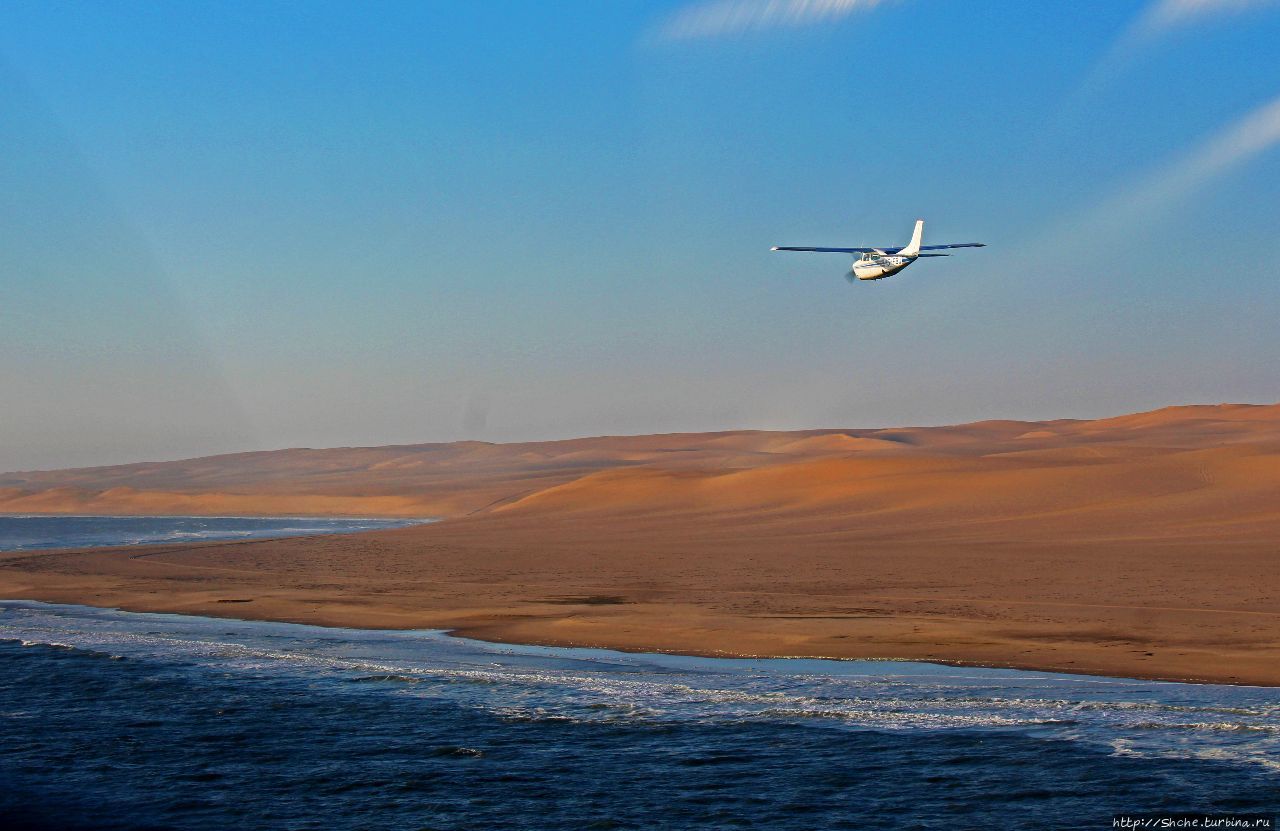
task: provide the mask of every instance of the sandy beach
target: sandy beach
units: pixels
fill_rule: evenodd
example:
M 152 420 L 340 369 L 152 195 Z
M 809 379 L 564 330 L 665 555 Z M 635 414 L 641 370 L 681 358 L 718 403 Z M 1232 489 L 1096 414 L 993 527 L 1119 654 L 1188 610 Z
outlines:
M 524 444 L 467 443 L 254 453 L 185 461 L 0 476 L 0 511 L 19 513 L 366 514 L 443 517 L 437 524 L 347 536 L 225 543 L 0 554 L 0 596 L 159 611 L 362 627 L 449 628 L 467 636 L 504 641 L 706 654 L 904 658 L 1162 679 L 1280 685 L 1280 405 L 1184 406 L 1097 421 L 986 422 L 948 427 L 612 437 Z

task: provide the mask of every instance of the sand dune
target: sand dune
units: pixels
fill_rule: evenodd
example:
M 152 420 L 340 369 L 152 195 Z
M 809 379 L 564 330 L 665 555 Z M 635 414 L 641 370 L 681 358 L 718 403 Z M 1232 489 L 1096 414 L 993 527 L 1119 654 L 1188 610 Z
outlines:
M 1261 452 L 1280 443 L 1280 405 L 1182 406 L 1097 421 L 989 421 L 942 427 L 776 432 L 755 431 L 588 438 L 563 441 L 502 444 L 465 442 L 368 448 L 296 449 L 84 469 L 0 474 L 0 510 L 15 512 L 109 511 L 148 514 L 168 505 L 185 512 L 217 512 L 234 505 L 236 510 L 267 514 L 288 510 L 325 515 L 348 503 L 351 510 L 396 515 L 460 515 L 577 480 L 601 470 L 638 468 L 668 470 L 741 470 L 788 464 L 812 458 L 883 457 L 980 458 L 996 465 L 995 458 L 1016 456 L 1026 462 L 1082 464 L 1246 443 Z
M 0 475 L 0 511 L 98 513 L 288 513 L 441 516 L 447 521 L 429 526 L 348 537 L 91 552 L 0 555 L 0 595 L 227 614 L 219 600 L 235 597 L 237 614 L 353 625 L 453 627 L 488 638 L 716 653 L 912 657 L 1147 676 L 1280 683 L 1280 405 L 1181 406 L 1096 421 L 991 421 L 943 427 L 680 434 L 510 444 L 470 443 L 249 453 L 182 461 Z

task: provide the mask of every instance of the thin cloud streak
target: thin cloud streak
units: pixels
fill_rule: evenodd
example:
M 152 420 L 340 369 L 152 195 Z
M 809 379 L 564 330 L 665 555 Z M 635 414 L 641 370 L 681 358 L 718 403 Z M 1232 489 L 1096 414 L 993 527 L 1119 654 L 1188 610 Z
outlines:
M 1098 214 L 1097 219 L 1110 222 L 1136 218 L 1139 214 L 1156 211 L 1177 203 L 1213 180 L 1232 171 L 1280 143 L 1280 97 L 1276 97 L 1224 128 L 1185 157 L 1163 169 L 1135 188 L 1107 202 Z
M 1149 5 L 1130 30 L 1130 37 L 1136 39 L 1159 35 L 1177 28 L 1280 5 L 1279 0 L 1158 0 Z
M 834 22 L 856 13 L 868 12 L 893 0 L 711 0 L 688 6 L 673 13 L 659 28 L 658 36 L 660 40 L 674 41 L 723 38 L 776 29 L 800 27 Z
M 1217 23 L 1253 11 L 1280 7 L 1280 0 L 1153 0 L 1116 41 L 1099 68 L 1109 73 L 1134 56 L 1143 46 L 1189 26 Z
M 1084 244 L 1094 247 L 1107 246 L 1126 241 L 1140 228 L 1156 217 L 1183 204 L 1202 189 L 1280 144 L 1280 95 L 1221 129 L 1203 142 L 1146 177 L 1100 201 L 1094 207 L 1059 220 L 1011 253 L 1006 262 L 1008 274 L 1024 274 L 1038 267 L 1043 261 Z
M 1152 0 L 1115 39 L 1073 93 L 1069 95 L 1060 108 L 1057 123 L 1062 122 L 1086 110 L 1089 103 L 1149 47 L 1178 30 L 1189 26 L 1220 23 L 1249 12 L 1280 7 L 1280 0 Z

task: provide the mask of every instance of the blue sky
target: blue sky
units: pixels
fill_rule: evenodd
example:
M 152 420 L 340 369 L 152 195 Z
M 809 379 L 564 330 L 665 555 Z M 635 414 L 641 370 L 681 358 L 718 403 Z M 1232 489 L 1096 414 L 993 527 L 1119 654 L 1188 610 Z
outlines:
M 940 0 L 622 0 L 604 3 L 4 3 L 0 17 L 0 470 L 171 458 L 246 449 L 727 429 L 946 423 L 992 417 L 1088 417 L 1190 402 L 1280 399 L 1280 147 L 1280 4 L 1260 0 L 1046 3 Z M 841 255 L 770 254 L 770 245 L 901 244 L 916 216 L 926 217 L 926 242 L 984 240 L 990 247 L 916 265 L 893 280 L 848 286 Z

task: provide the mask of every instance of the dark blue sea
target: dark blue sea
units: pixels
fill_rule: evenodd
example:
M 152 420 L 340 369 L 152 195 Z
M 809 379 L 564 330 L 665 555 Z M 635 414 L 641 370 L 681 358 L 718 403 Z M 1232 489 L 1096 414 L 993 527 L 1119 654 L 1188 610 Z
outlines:
M 1111 828 L 1114 814 L 1138 812 L 1275 813 L 1280 804 L 1280 689 L 1166 683 L 900 662 L 715 659 L 487 644 L 429 631 L 367 631 L 0 601 L 0 827 L 23 829 L 812 829 Z

